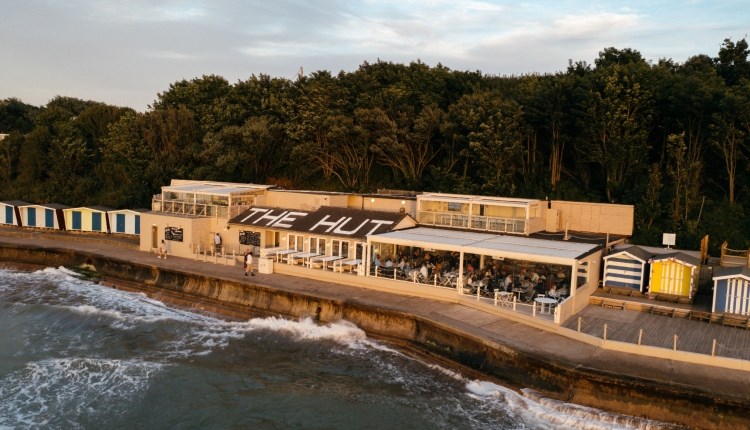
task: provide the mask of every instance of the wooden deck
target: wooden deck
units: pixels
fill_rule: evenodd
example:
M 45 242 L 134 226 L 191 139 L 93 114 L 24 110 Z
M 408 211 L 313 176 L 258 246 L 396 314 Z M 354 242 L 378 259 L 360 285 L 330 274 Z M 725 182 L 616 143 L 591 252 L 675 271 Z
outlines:
M 661 307 L 653 313 L 632 309 L 626 304 L 623 308 L 590 304 L 575 316 L 566 321 L 563 326 L 573 330 L 577 330 L 580 317 L 581 323 L 581 332 L 602 338 L 605 324 L 607 324 L 607 339 L 638 344 L 640 330 L 643 330 L 641 344 L 671 349 L 674 347 L 674 335 L 677 335 L 677 350 L 686 351 L 711 355 L 714 340 L 716 340 L 716 355 L 719 356 L 750 360 L 750 331 L 744 326 L 733 326 L 687 318 L 673 317 L 674 314 L 681 311 L 674 308 Z M 691 310 L 681 310 L 689 313 Z

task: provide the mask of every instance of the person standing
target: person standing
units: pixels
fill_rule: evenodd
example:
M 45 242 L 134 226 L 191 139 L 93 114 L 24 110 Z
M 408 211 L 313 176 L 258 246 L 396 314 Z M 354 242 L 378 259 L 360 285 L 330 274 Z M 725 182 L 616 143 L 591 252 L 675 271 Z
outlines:
M 252 276 L 256 276 L 255 275 L 253 271 L 253 253 L 249 250 L 247 250 L 245 254 L 245 276 L 247 276 L 249 271 L 250 275 Z
M 162 238 L 160 247 L 158 251 L 158 258 L 162 258 L 166 259 L 167 257 L 167 250 L 165 240 L 164 241 Z
M 217 232 L 215 235 L 214 239 L 215 247 L 215 253 L 219 253 L 221 251 L 221 247 L 222 239 L 219 233 Z

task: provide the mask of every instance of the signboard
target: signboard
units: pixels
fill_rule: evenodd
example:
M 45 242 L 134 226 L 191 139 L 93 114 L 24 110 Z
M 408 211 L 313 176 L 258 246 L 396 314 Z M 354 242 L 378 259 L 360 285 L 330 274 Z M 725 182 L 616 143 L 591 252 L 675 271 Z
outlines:
M 260 246 L 260 232 L 248 231 L 239 231 L 239 243 L 242 245 L 247 245 Z
M 382 233 L 390 231 L 400 223 L 408 215 L 396 213 L 333 207 L 323 207 L 311 212 L 300 210 L 287 210 L 278 208 L 252 207 L 230 221 L 231 224 L 235 224 L 262 229 L 282 229 L 319 235 L 328 235 L 364 239 L 369 235 Z
M 183 229 L 176 227 L 165 227 L 165 240 L 172 241 L 183 242 Z
M 676 234 L 674 233 L 663 233 L 663 244 L 667 246 L 667 247 L 674 246 L 676 242 Z

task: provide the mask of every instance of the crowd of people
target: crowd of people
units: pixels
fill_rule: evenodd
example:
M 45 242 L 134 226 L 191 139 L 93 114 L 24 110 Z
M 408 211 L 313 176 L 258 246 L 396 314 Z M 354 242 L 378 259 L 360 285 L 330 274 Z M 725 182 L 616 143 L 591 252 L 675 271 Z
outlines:
M 490 295 L 497 291 L 513 291 L 519 293 L 520 297 L 530 299 L 541 293 L 554 298 L 563 298 L 569 294 L 569 275 L 562 270 L 553 268 L 526 268 L 498 259 L 486 258 L 482 265 L 479 256 L 470 255 L 465 257 L 463 268 L 463 287 L 470 289 L 480 288 Z M 397 256 L 374 254 L 371 270 L 381 276 L 398 278 L 433 284 L 456 286 L 460 264 L 460 254 L 456 252 L 436 253 L 416 248 L 410 251 L 402 250 Z

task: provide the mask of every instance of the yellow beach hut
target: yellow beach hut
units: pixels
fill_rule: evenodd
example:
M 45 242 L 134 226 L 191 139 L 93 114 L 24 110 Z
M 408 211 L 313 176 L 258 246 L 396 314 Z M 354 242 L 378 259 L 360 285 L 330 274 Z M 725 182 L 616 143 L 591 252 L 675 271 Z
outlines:
M 99 206 L 89 206 L 85 207 L 69 208 L 63 210 L 67 230 L 72 231 L 81 231 L 106 233 L 110 233 L 109 222 L 107 215 L 111 208 Z
M 674 252 L 656 255 L 649 260 L 651 266 L 651 270 L 649 292 L 653 294 L 659 294 L 673 296 L 680 298 L 692 299 L 697 289 L 699 271 L 700 259 L 682 252 Z

